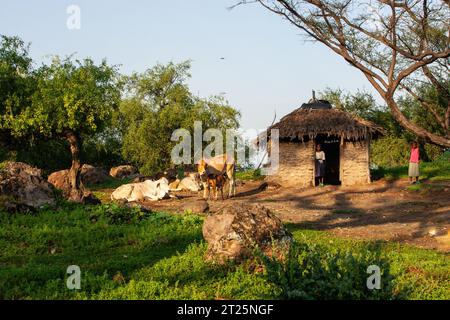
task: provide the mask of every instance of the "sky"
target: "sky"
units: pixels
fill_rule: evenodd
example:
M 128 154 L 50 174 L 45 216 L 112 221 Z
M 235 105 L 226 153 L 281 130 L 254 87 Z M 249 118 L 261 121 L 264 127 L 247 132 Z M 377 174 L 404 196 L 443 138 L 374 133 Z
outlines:
M 300 31 L 279 17 L 257 4 L 244 5 L 228 10 L 237 0 L 32 0 L 18 0 L 12 1 L 0 0 L 0 34 L 11 36 L 15 34 L 31 44 L 31 55 L 36 62 L 48 61 L 50 55 L 64 56 L 74 54 L 79 58 L 89 57 L 98 62 L 105 57 L 110 64 L 120 65 L 121 73 L 141 72 L 159 63 L 192 61 L 191 78 L 188 83 L 192 91 L 202 97 L 221 94 L 242 114 L 240 126 L 244 129 L 263 129 L 270 125 L 276 112 L 277 120 L 310 99 L 312 90 L 319 92 L 329 88 L 349 91 L 366 90 L 378 97 L 362 74 L 321 44 L 307 41 Z M 71 5 L 76 5 L 80 10 L 80 29 L 69 29 L 66 22 L 73 17 L 73 12 L 66 12 Z

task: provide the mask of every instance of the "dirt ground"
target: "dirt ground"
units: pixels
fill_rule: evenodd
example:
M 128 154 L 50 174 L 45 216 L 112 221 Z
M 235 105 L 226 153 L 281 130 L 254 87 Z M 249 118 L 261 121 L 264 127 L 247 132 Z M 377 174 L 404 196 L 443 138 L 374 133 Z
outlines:
M 293 224 L 300 229 L 323 230 L 340 237 L 363 239 L 379 239 L 406 243 L 421 247 L 450 252 L 450 181 L 440 182 L 438 188 L 426 188 L 422 191 L 407 190 L 408 180 L 398 180 L 394 182 L 380 180 L 368 185 L 351 187 L 331 186 L 298 189 L 294 188 L 278 188 L 269 186 L 266 190 L 261 190 L 261 181 L 245 181 L 238 184 L 236 198 L 214 201 L 209 201 L 210 212 L 215 212 L 227 203 L 242 202 L 246 203 L 261 204 L 271 209 L 282 221 Z M 146 202 L 144 205 L 152 209 L 174 212 L 182 212 L 182 205 L 189 201 L 201 198 L 203 193 L 176 192 L 178 199 L 163 200 L 156 202 Z

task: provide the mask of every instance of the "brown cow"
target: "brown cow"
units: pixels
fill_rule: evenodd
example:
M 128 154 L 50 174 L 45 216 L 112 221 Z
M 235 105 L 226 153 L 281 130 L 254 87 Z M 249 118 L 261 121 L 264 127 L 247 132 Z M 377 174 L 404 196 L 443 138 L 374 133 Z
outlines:
M 203 158 L 199 161 L 198 166 L 198 172 L 204 188 L 204 193 L 203 197 L 206 201 L 207 195 L 207 191 L 208 187 L 207 182 L 207 178 L 212 175 L 216 177 L 226 175 L 228 179 L 229 183 L 229 197 L 234 196 L 236 192 L 235 181 L 235 161 L 233 156 L 223 154 L 207 159 Z
M 215 200 L 218 200 L 218 192 L 220 191 L 222 201 L 223 199 L 224 201 L 223 192 L 223 187 L 227 179 L 227 178 L 226 174 L 216 176 L 212 174 L 207 177 L 206 184 L 208 188 L 208 199 L 211 199 L 211 190 Z

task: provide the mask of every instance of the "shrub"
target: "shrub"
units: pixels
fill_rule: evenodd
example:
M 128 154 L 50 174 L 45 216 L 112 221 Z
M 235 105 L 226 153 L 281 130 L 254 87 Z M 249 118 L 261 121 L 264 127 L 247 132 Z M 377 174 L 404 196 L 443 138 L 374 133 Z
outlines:
M 410 149 L 407 139 L 390 136 L 387 136 L 380 139 L 373 141 L 371 145 L 371 161 L 376 165 L 382 167 L 394 167 L 401 166 L 407 164 L 409 160 L 409 155 Z
M 259 169 L 248 169 L 250 170 L 240 171 L 236 172 L 236 178 L 242 180 L 259 180 L 264 178 L 265 177 L 261 175 L 261 170 Z
M 260 256 L 265 266 L 267 279 L 281 289 L 280 299 L 386 299 L 393 298 L 391 282 L 393 278 L 390 274 L 388 260 L 381 255 L 379 247 L 375 244 L 364 250 L 355 251 L 343 248 L 332 250 L 323 246 L 307 243 L 294 244 L 291 247 L 284 261 L 279 260 L 265 256 Z M 376 265 L 381 269 L 382 285 L 380 290 L 372 290 L 368 289 L 366 282 L 369 275 L 366 268 L 371 265 Z
M 124 206 L 120 206 L 114 203 L 104 204 L 97 206 L 92 207 L 87 209 L 90 213 L 90 220 L 97 220 L 101 217 L 106 217 L 111 224 L 115 224 L 132 223 L 138 222 L 149 216 L 148 212 L 141 211 L 138 207 L 131 208 Z

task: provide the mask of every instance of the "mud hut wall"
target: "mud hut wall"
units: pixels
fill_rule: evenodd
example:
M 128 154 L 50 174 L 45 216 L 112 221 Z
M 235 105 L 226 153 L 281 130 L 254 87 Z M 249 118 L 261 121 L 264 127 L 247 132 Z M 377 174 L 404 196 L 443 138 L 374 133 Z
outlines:
M 353 142 L 345 141 L 341 147 L 341 178 L 340 176 L 342 185 L 348 185 L 365 184 L 370 183 L 369 156 L 369 140 L 362 140 L 361 141 Z
M 267 180 L 276 182 L 284 186 L 306 187 L 313 185 L 314 169 L 314 141 L 309 141 L 307 142 L 279 142 L 279 167 L 277 172 L 273 175 L 267 177 Z

